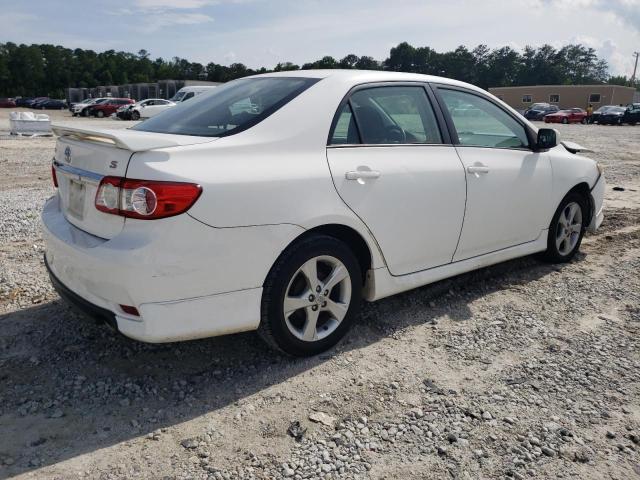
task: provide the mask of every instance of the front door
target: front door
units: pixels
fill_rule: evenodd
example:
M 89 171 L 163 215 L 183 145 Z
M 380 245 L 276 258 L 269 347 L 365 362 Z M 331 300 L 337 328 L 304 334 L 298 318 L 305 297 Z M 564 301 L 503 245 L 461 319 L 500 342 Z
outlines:
M 408 86 L 382 86 L 365 88 L 355 91 L 342 109 L 332 134 L 327 156 L 336 189 L 343 200 L 365 223 L 379 244 L 391 274 L 402 275 L 450 263 L 458 241 L 465 209 L 465 173 L 453 145 L 445 145 L 431 104 L 423 85 Z
M 437 89 L 442 102 L 449 115 L 458 136 L 457 150 L 465 169 L 467 185 L 467 202 L 463 228 L 454 261 L 462 260 L 536 240 L 548 226 L 549 214 L 554 208 L 550 203 L 552 188 L 552 174 L 549 153 L 532 151 L 526 130 L 522 123 L 495 103 L 474 92 L 442 87 Z

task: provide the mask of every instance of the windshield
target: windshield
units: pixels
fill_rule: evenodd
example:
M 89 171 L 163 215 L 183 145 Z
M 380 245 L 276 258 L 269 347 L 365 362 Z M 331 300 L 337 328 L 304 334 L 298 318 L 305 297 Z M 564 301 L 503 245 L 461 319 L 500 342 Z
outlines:
M 604 113 L 612 109 L 617 108 L 613 106 L 603 106 L 599 108 L 593 113 Z
M 186 92 L 184 91 L 178 91 L 170 100 L 174 102 L 180 102 L 183 97 L 185 96 Z
M 263 77 L 241 79 L 230 82 L 207 93 L 199 95 L 190 101 L 182 103 L 133 127 L 134 130 L 173 134 L 218 137 L 231 135 L 247 129 L 257 124 L 279 109 L 319 80 L 313 78 L 291 77 Z
M 536 103 L 536 104 L 531 105 L 530 109 L 535 110 L 543 110 L 549 107 L 549 105 L 540 103 Z

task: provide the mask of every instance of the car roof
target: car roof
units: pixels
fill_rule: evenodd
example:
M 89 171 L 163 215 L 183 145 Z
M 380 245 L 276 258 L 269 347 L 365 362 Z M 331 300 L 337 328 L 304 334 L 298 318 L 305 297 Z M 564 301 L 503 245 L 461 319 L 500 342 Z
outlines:
M 445 84 L 455 86 L 462 86 L 477 90 L 483 90 L 474 85 L 444 77 L 412 73 L 371 70 L 339 69 L 324 69 L 320 70 L 302 70 L 279 72 L 273 72 L 244 78 L 277 77 L 294 77 L 324 79 L 333 79 L 348 83 L 355 85 L 362 83 L 377 82 L 425 82 Z

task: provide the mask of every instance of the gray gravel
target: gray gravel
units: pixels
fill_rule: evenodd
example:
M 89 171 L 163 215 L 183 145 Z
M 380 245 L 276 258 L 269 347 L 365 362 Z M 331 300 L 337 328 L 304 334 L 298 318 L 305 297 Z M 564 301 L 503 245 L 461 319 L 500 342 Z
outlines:
M 640 185 L 640 127 L 558 126 L 566 138 L 592 147 L 608 171 L 607 216 L 601 231 L 584 239 L 583 253 L 571 265 L 551 266 L 526 257 L 363 306 L 362 316 L 351 335 L 334 350 L 312 359 L 294 360 L 271 352 L 252 334 L 167 345 L 145 345 L 123 338 L 76 315 L 52 292 L 43 267 L 38 211 L 52 191 L 49 168 L 54 139 L 0 139 L 0 168 L 6 173 L 0 181 L 0 478 L 78 478 L 257 479 L 536 478 L 627 479 L 640 477 Z M 291 422 L 300 422 L 292 436 Z

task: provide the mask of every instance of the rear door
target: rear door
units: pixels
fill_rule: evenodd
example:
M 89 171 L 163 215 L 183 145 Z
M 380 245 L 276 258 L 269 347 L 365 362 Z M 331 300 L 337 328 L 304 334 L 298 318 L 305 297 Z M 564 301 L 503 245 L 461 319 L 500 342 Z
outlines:
M 544 229 L 548 228 L 548 218 L 554 207 L 550 203 L 552 188 L 552 175 L 550 158 L 547 152 L 535 152 L 529 147 L 533 140 L 519 119 L 479 92 L 440 85 L 436 90 L 445 115 L 450 125 L 458 153 L 466 171 L 467 193 L 466 211 L 460 241 L 453 260 L 458 261 L 536 240 Z M 461 116 L 458 112 L 465 110 L 474 111 L 474 115 Z
M 359 87 L 343 103 L 335 119 L 327 151 L 327 156 L 336 189 L 343 200 L 364 222 L 373 234 L 381 248 L 390 272 L 394 275 L 401 275 L 450 263 L 460 234 L 465 206 L 465 177 L 463 168 L 445 129 L 441 131 L 437 118 L 442 115 L 433 108 L 430 90 L 419 84 L 395 85 L 384 84 Z

